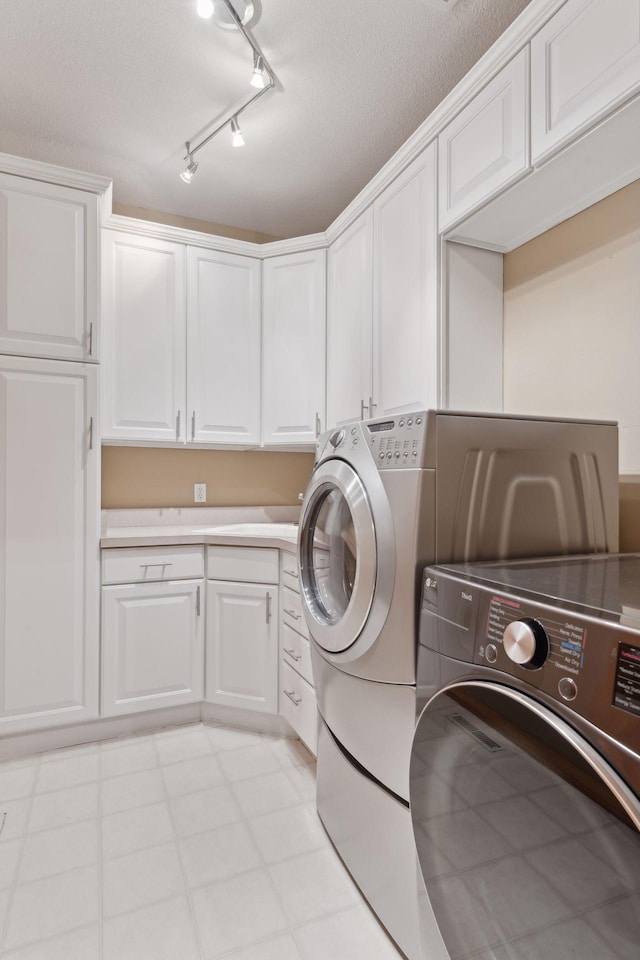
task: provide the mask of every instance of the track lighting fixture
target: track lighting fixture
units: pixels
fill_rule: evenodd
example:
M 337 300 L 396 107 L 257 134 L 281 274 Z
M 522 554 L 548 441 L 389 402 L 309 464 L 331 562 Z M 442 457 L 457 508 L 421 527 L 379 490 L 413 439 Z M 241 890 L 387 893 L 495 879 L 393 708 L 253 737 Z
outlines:
M 186 143 L 186 157 L 187 165 L 180 175 L 183 182 L 190 183 L 198 168 L 198 163 L 193 156 L 213 139 L 224 127 L 230 127 L 233 147 L 239 147 L 245 143 L 238 120 L 240 114 L 276 85 L 277 78 L 265 58 L 260 48 L 245 25 L 253 15 L 255 5 L 249 0 L 196 0 L 197 13 L 204 19 L 214 18 L 219 25 L 229 29 L 237 29 L 242 35 L 253 55 L 253 71 L 249 82 L 254 91 L 238 106 L 236 100 L 235 111 L 232 117 L 221 120 L 215 128 L 197 144 Z
M 257 89 L 262 89 L 266 86 L 266 82 L 264 67 L 264 62 L 262 56 L 258 54 L 254 50 L 254 65 L 252 75 L 250 81 L 251 86 Z
M 232 143 L 233 147 L 239 147 L 244 145 L 245 141 L 236 116 L 231 121 L 231 125 Z
M 194 160 L 192 154 L 189 150 L 189 144 L 187 143 L 188 158 L 188 163 L 187 165 L 180 175 L 181 179 L 186 183 L 190 183 L 198 168 L 198 162 Z

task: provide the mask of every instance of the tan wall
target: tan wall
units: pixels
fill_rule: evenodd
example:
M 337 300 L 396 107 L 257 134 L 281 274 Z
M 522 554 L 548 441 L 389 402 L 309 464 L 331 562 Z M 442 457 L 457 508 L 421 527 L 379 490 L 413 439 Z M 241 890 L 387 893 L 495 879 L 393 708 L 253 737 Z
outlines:
M 250 242 L 259 243 L 271 242 L 280 238 L 241 228 L 237 228 L 172 214 L 149 210 L 140 207 L 114 202 L 112 208 L 114 214 L 201 232 L 213 235 Z
M 618 420 L 620 428 L 620 471 L 626 475 L 640 475 L 640 180 L 628 186 L 512 252 L 504 257 L 504 405 L 507 412 Z
M 258 451 L 218 451 L 104 446 L 102 450 L 102 508 L 180 507 L 193 506 L 193 483 L 207 483 L 207 506 L 273 506 L 298 505 L 298 493 L 305 490 L 313 465 L 313 454 Z

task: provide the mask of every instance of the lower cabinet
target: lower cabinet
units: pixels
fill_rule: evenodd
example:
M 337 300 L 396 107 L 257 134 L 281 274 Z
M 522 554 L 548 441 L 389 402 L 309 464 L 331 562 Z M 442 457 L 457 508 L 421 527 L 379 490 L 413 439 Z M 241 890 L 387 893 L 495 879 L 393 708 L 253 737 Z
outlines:
M 209 580 L 207 586 L 206 699 L 213 703 L 268 713 L 278 713 L 278 591 L 275 585 Z

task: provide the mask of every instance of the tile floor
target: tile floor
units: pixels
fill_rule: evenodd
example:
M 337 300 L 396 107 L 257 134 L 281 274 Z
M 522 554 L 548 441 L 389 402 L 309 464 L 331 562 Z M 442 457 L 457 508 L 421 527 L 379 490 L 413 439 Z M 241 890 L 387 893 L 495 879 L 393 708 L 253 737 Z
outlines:
M 398 960 L 399 954 L 369 910 L 329 843 L 315 811 L 315 765 L 301 742 L 222 727 L 195 725 L 51 752 L 23 760 L 0 763 L 0 957 L 7 960 L 347 960 Z

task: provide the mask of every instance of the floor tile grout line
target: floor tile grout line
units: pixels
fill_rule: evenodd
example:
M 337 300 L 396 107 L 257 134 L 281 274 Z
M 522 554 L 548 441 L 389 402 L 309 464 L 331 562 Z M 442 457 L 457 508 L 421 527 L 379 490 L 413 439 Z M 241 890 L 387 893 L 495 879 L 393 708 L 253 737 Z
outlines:
M 18 880 L 24 851 L 29 834 L 29 825 L 32 813 L 41 763 L 41 759 L 39 755 L 34 765 L 34 775 L 29 798 L 29 806 L 26 820 L 24 836 L 21 839 L 20 849 L 15 868 L 2 933 L 0 940 L 0 958 L 4 953 L 17 889 L 19 885 Z
M 191 890 L 189 886 L 187 872 L 182 853 L 178 836 L 172 807 L 165 780 L 161 768 L 160 773 L 162 784 L 163 795 L 167 806 L 172 828 L 173 836 L 173 841 L 180 866 L 192 927 L 200 957 L 200 960 L 206 960 L 206 956 L 191 894 Z M 160 759 L 157 743 L 154 738 L 154 745 L 159 763 Z

